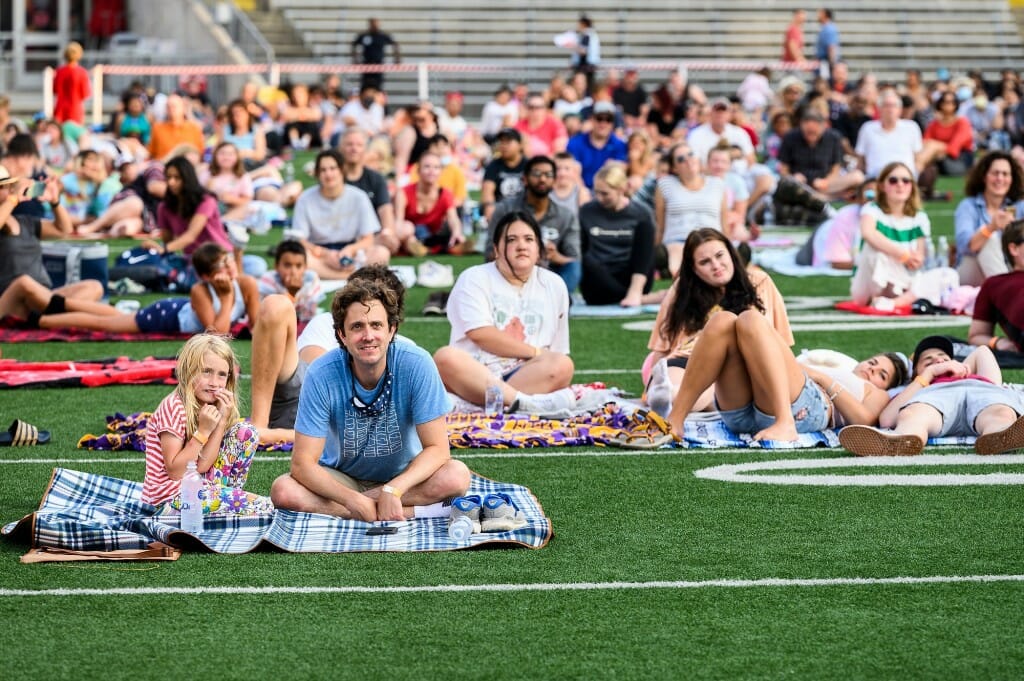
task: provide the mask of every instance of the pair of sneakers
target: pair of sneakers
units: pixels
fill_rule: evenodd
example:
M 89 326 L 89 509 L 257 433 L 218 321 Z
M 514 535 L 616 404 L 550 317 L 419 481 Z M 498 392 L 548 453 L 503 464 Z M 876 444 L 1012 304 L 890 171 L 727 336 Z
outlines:
M 453 521 L 460 517 L 466 517 L 472 522 L 474 534 L 482 532 L 501 532 L 519 529 L 527 524 L 526 517 L 507 494 L 500 493 L 484 495 L 471 495 L 456 497 L 452 502 L 450 520 Z

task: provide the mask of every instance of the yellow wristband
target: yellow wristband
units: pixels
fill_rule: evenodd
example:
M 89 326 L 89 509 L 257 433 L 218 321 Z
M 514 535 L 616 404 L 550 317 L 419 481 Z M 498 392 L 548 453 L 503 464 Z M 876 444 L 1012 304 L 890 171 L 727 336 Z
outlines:
M 983 236 L 987 238 L 991 236 L 993 232 L 990 225 L 984 225 L 980 231 L 983 235 Z
M 906 251 L 901 253 L 899 260 L 900 263 L 903 264 L 907 263 L 910 260 L 911 256 L 910 252 Z
M 403 492 L 399 489 L 390 485 L 385 485 L 381 487 L 382 492 L 391 494 L 398 498 L 402 496 Z
M 209 436 L 204 436 L 201 432 L 197 431 L 193 434 L 193 438 L 199 442 L 201 446 L 206 446 L 204 445 L 208 442 Z
M 533 356 L 536 357 L 542 352 L 541 348 L 537 346 L 534 346 L 534 351 Z
M 922 376 L 918 376 L 915 378 L 915 382 L 919 383 L 922 387 L 929 387 L 930 383 L 925 381 Z
M 994 349 L 996 349 L 998 344 L 999 338 L 995 336 L 992 336 L 988 342 L 987 344 L 989 348 Z

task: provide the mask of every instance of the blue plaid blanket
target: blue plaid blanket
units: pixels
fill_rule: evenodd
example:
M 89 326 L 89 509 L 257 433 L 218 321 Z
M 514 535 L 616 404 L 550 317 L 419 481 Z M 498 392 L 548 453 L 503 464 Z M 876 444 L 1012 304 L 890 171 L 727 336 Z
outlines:
M 690 414 L 684 423 L 684 433 L 683 438 L 686 448 L 713 449 L 722 448 L 800 449 L 820 447 L 830 448 L 841 447 L 835 430 L 827 430 L 801 434 L 796 442 L 768 441 L 754 441 L 750 435 L 737 435 L 726 426 L 717 412 Z
M 366 535 L 369 523 L 316 514 L 281 511 L 259 516 L 206 515 L 203 532 L 195 536 L 180 531 L 178 515 L 157 515 L 157 507 L 141 502 L 141 483 L 56 467 L 37 512 L 4 526 L 0 532 L 7 539 L 29 541 L 33 548 L 47 547 L 74 550 L 113 550 L 146 548 L 153 540 L 181 548 L 204 547 L 212 552 L 234 554 L 266 549 L 300 553 L 358 552 L 363 551 L 436 551 L 462 549 L 483 545 L 515 545 L 538 549 L 546 545 L 552 535 L 551 523 L 531 491 L 523 486 L 497 482 L 473 474 L 470 494 L 506 493 L 526 516 L 529 524 L 515 531 L 474 534 L 468 542 L 454 542 L 447 535 L 447 519 L 439 518 L 390 523 L 399 529 L 392 535 Z

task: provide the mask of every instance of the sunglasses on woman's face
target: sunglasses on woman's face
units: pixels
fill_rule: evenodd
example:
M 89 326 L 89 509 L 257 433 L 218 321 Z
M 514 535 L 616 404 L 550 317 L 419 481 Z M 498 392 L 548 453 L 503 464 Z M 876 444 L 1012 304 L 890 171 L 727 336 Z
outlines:
M 894 176 L 889 176 L 887 179 L 887 184 L 892 185 L 901 184 L 905 184 L 909 185 L 913 183 L 913 179 L 908 177 Z
M 675 162 L 680 163 L 684 162 L 695 157 L 695 153 L 691 151 L 686 152 L 682 152 L 678 155 L 674 157 Z

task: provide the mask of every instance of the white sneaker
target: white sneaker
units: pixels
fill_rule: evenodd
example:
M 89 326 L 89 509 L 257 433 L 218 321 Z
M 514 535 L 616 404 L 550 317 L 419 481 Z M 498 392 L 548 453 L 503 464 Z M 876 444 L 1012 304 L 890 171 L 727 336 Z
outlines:
M 674 393 L 672 384 L 668 374 L 667 359 L 663 358 L 656 363 L 651 372 L 651 379 L 647 389 L 647 402 L 653 411 L 664 418 L 671 410 Z
M 515 412 L 550 418 L 572 416 L 576 403 L 576 398 L 570 387 L 549 393 L 528 395 L 521 393 L 514 407 Z
M 444 288 L 451 287 L 454 283 L 454 275 L 452 266 L 443 264 L 433 261 L 427 261 L 417 265 L 417 283 L 421 286 L 432 288 Z

